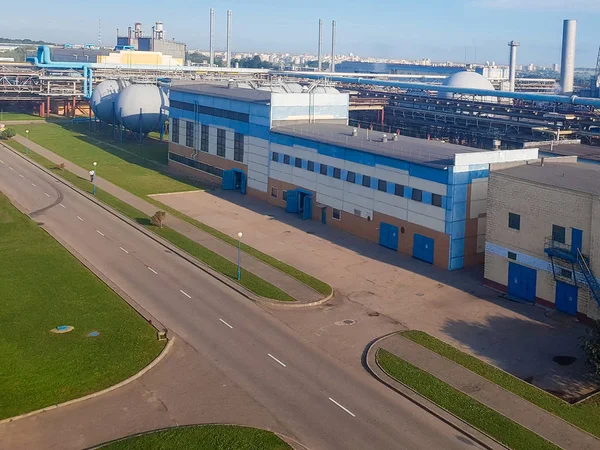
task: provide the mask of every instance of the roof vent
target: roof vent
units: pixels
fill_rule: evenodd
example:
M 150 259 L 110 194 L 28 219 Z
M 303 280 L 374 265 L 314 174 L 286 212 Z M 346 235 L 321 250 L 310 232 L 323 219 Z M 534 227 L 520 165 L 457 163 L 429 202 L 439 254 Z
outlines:
M 228 88 L 231 89 L 235 87 L 235 81 L 233 79 L 229 79 L 228 82 Z
M 392 140 L 394 141 L 398 141 L 399 139 L 399 138 L 398 134 L 393 134 Z
M 353 128 L 352 132 L 352 136 L 356 137 L 357 135 L 358 137 L 358 130 L 357 128 Z
M 388 138 L 386 134 L 383 134 L 382 137 L 382 142 L 387 142 L 388 140 Z

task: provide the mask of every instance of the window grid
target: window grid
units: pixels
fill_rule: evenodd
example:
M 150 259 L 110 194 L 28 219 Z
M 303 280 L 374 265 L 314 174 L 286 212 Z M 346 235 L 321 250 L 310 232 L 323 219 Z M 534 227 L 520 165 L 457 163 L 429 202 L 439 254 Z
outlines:
M 395 187 L 394 191 L 394 195 L 402 197 L 404 197 L 404 185 L 402 185 L 396 184 Z
M 511 213 L 509 211 L 508 224 L 509 228 L 517 230 L 520 230 L 520 216 L 519 214 Z
M 186 165 L 203 172 L 213 175 L 217 177 L 222 178 L 223 174 L 223 170 L 219 168 L 194 160 L 190 159 L 174 153 L 169 152 L 169 159 L 178 163 Z
M 217 155 L 221 157 L 226 157 L 226 130 L 222 129 L 217 129 Z
M 289 165 L 290 163 L 290 156 L 288 155 L 284 155 L 283 162 L 285 164 Z
M 205 125 L 201 125 L 201 151 L 209 153 L 209 126 Z
M 243 162 L 244 158 L 244 135 L 236 132 L 234 138 L 234 160 L 239 162 Z
M 277 152 L 273 152 L 272 155 L 271 160 L 275 162 L 278 162 L 279 160 L 279 153 Z
M 179 143 L 179 139 L 180 123 L 178 118 L 173 118 L 172 122 L 172 126 L 171 135 L 172 142 Z
M 558 242 L 564 244 L 566 243 L 566 228 L 558 225 L 553 225 L 552 228 L 552 237 L 553 241 Z
M 333 171 L 333 177 L 337 179 L 341 179 L 341 169 L 338 168 L 334 168 Z
M 314 161 L 308 161 L 307 164 L 307 170 L 311 172 L 314 172 L 315 170 L 315 165 Z
M 418 189 L 413 189 L 412 192 L 412 199 L 413 201 L 422 202 L 422 190 Z
M 320 174 L 325 175 L 327 175 L 328 167 L 327 165 L 323 164 L 321 164 L 320 167 Z
M 332 218 L 335 220 L 341 220 L 341 210 L 334 208 L 332 210 Z
M 366 187 L 370 187 L 371 185 L 371 177 L 369 176 L 363 175 L 362 184 L 362 185 Z
M 432 194 L 432 204 L 433 206 L 442 207 L 442 196 L 438 194 Z
M 378 180 L 378 189 L 379 191 L 386 192 L 387 190 L 387 181 L 383 180 Z
M 194 123 L 190 121 L 186 121 L 186 146 L 189 147 L 193 148 L 194 146 Z
M 272 187 L 271 190 L 271 197 L 276 198 L 278 198 L 278 189 L 274 187 Z
M 295 158 L 295 167 L 297 168 L 301 168 L 302 166 L 302 159 L 300 158 Z
M 355 172 L 348 171 L 346 181 L 351 183 L 355 183 L 356 181 L 356 176 Z

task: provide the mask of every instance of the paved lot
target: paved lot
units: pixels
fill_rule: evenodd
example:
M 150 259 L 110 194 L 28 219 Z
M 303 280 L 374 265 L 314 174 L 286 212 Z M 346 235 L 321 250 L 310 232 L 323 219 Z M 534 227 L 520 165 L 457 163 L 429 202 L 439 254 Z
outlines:
M 386 323 L 425 331 L 522 378 L 531 380 L 535 385 L 573 396 L 590 391 L 594 385 L 583 375 L 584 367 L 577 338 L 585 332 L 586 327 L 554 312 L 505 300 L 497 293 L 483 286 L 481 268 L 452 272 L 441 270 L 314 221 L 303 221 L 279 208 L 237 193 L 217 191 L 157 195 L 156 199 L 230 235 L 242 229 L 247 243 L 302 270 L 319 277 L 333 286 L 337 293 L 335 301 L 317 311 L 309 312 L 275 313 L 309 338 L 327 347 L 326 336 L 339 327 L 329 317 L 332 309 L 344 307 L 346 318 L 352 320 L 369 320 L 369 313 L 378 313 L 390 320 Z M 556 355 L 571 355 L 579 358 L 572 366 L 562 367 L 551 361 Z M 379 333 L 375 327 L 357 338 L 356 352 L 364 342 L 366 338 Z M 352 349 L 352 343 L 346 341 L 343 345 Z

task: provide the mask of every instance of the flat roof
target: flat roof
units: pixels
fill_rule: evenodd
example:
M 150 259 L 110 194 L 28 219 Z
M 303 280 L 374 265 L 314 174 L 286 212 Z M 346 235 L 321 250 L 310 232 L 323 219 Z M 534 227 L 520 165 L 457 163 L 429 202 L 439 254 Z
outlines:
M 549 145 L 540 146 L 538 151 L 542 152 L 554 154 L 558 156 L 576 156 L 583 159 L 600 162 L 600 146 L 595 146 L 580 144 L 559 144 L 551 146 Z
M 415 138 L 399 135 L 397 141 L 392 140 L 393 134 L 358 128 L 358 136 L 352 136 L 353 127 L 341 124 L 314 123 L 310 124 L 282 125 L 272 128 L 272 132 L 340 146 L 378 155 L 438 168 L 443 168 L 454 165 L 454 158 L 455 154 L 486 152 L 484 150 L 436 141 Z M 382 142 L 382 134 L 387 134 L 388 142 Z
M 191 83 L 188 81 L 184 82 L 171 84 L 170 90 L 197 94 L 206 95 L 234 100 L 238 100 L 246 102 L 268 104 L 271 100 L 271 92 L 262 90 L 235 87 L 229 88 L 227 82 L 212 82 L 208 83 L 204 82 Z
M 600 166 L 576 162 L 552 162 L 550 158 L 545 158 L 543 167 L 539 161 L 537 162 L 494 171 L 493 173 L 499 173 L 511 177 L 529 181 L 554 187 L 562 188 L 596 195 L 600 195 Z

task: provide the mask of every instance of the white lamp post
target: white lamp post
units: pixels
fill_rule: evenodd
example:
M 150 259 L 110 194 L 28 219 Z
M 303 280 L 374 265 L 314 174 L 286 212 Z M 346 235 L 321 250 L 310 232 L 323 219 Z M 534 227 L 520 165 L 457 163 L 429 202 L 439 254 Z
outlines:
M 238 266 L 237 279 L 240 280 L 241 278 L 241 239 L 244 233 L 240 232 L 238 234 Z
M 97 162 L 93 162 L 94 169 L 93 172 L 92 176 L 93 186 L 93 195 L 96 195 L 96 176 L 97 168 L 96 170 L 97 164 Z
M 26 130 L 26 155 L 28 155 L 29 139 L 29 130 Z

